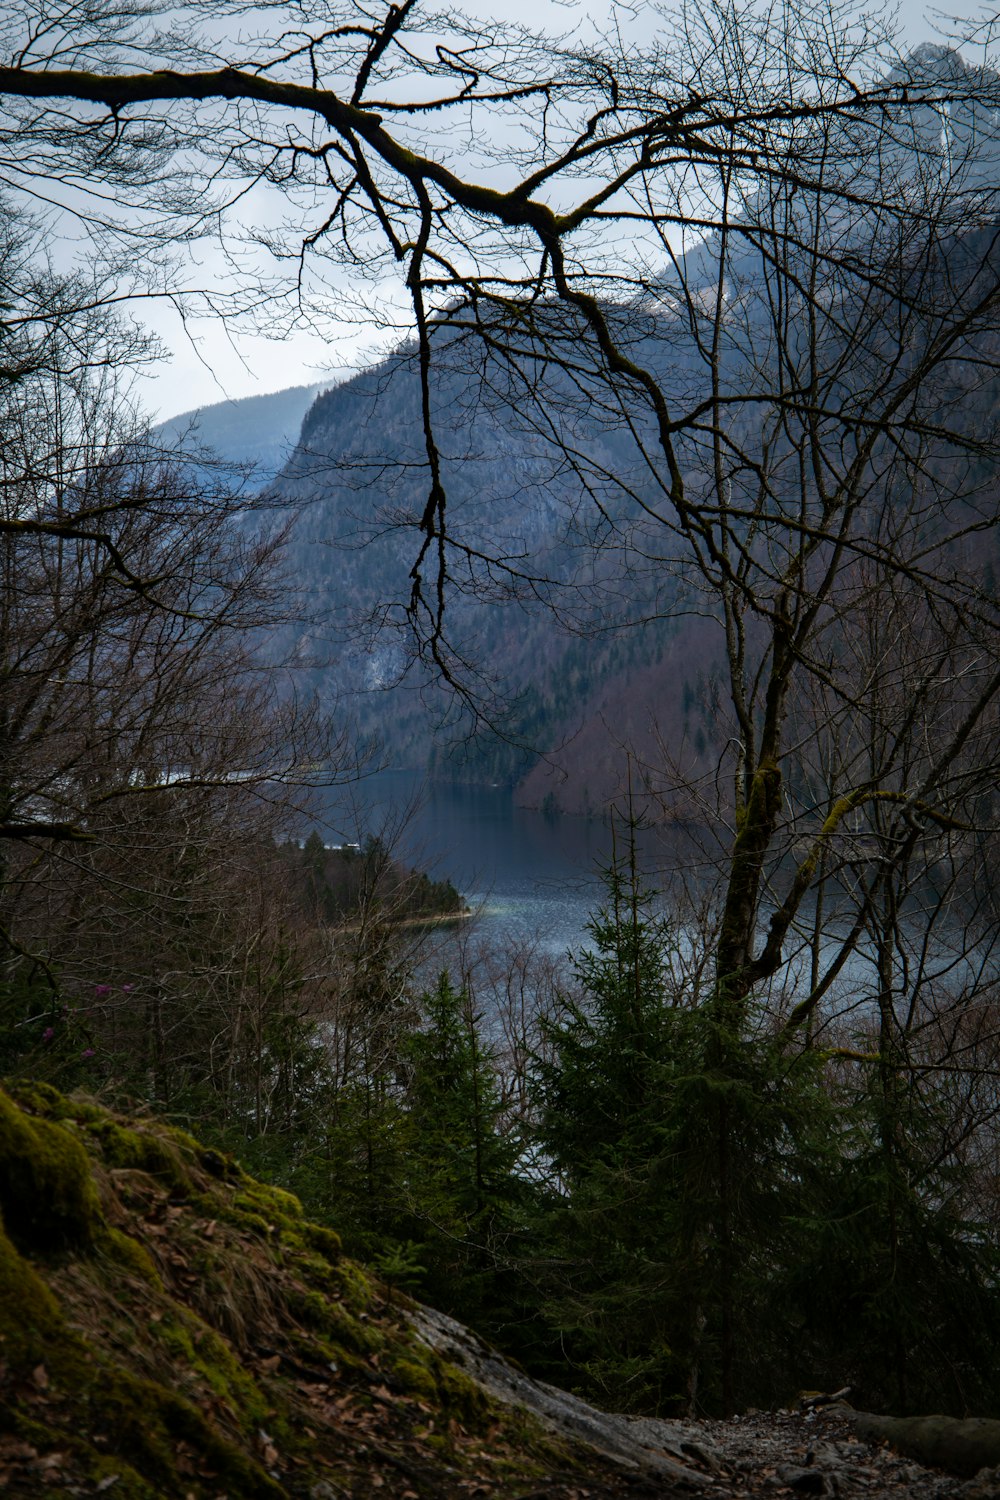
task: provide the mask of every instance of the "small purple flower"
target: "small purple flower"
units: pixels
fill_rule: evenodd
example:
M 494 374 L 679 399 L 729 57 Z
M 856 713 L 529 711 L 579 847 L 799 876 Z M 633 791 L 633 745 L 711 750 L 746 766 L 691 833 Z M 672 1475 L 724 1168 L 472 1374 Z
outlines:
M 133 991 L 135 987 L 133 984 L 129 983 L 122 986 L 122 992 L 127 994 Z
M 104 984 L 94 986 L 94 993 L 96 997 L 103 998 L 107 996 L 111 993 L 111 986 L 109 985 Z
M 49 1042 L 55 1037 L 55 1029 L 50 1026 L 43 1032 L 42 1038 L 43 1042 Z
M 88 1059 L 96 1055 L 94 1048 L 87 1048 L 81 1052 L 81 1058 Z

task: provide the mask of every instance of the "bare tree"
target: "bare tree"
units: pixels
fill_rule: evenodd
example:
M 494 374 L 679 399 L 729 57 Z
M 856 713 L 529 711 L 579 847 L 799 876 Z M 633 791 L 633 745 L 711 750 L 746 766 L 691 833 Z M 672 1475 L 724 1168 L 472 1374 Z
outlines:
M 196 1078 L 221 1095 L 239 1059 L 242 1093 L 251 1049 L 260 1087 L 266 1016 L 295 1016 L 305 963 L 290 936 L 295 928 L 273 839 L 287 832 L 312 786 L 352 772 L 342 726 L 334 734 L 279 670 L 261 664 L 261 637 L 295 607 L 280 567 L 283 528 L 264 516 L 263 503 L 202 460 L 159 451 L 132 410 L 128 378 L 148 347 L 108 311 L 90 306 L 81 286 L 54 279 L 32 256 L 31 227 L 3 205 L 5 378 L 0 383 L 0 849 L 0 979 L 6 1035 L 15 1056 L 72 1037 L 98 1077 L 126 1074 L 162 1101 Z M 254 896 L 268 871 L 273 884 L 271 910 L 265 919 Z

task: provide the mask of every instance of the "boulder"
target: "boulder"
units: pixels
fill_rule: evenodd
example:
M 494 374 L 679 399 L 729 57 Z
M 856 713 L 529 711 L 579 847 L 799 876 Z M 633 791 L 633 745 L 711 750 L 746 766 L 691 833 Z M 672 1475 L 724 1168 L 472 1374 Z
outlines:
M 981 1470 L 1000 1466 L 1000 1420 L 985 1418 L 958 1419 L 938 1414 L 899 1418 L 856 1412 L 849 1420 L 858 1436 L 869 1441 L 886 1441 L 900 1453 L 927 1466 L 940 1468 L 959 1476 L 970 1478 Z

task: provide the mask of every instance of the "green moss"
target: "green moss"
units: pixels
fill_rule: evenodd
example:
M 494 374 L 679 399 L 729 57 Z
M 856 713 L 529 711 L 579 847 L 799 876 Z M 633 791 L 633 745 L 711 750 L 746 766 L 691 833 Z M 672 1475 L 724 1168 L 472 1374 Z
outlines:
M 389 1371 L 395 1383 L 405 1392 L 430 1402 L 436 1402 L 438 1395 L 438 1386 L 433 1374 L 425 1365 L 412 1360 L 403 1358 L 391 1361 Z
M 204 1145 L 186 1131 L 176 1126 L 161 1126 L 159 1126 L 164 1137 L 168 1138 L 179 1151 L 193 1162 L 199 1160 L 205 1153 Z
M 374 1303 L 376 1294 L 375 1287 L 371 1279 L 353 1262 L 343 1261 L 337 1267 L 335 1280 L 338 1292 L 345 1305 L 353 1312 L 368 1312 Z
M 7 1093 L 0 1090 L 0 1207 L 9 1236 L 19 1248 L 49 1250 L 91 1244 L 103 1226 L 103 1216 L 92 1179 L 90 1162 L 82 1145 L 66 1127 L 26 1114 Z
M 20 1254 L 3 1230 L 0 1222 L 0 1359 L 15 1368 L 32 1366 L 45 1359 L 63 1333 L 63 1320 L 58 1303 L 38 1274 Z
M 153 1326 L 154 1335 L 174 1360 L 188 1367 L 196 1379 L 205 1385 L 236 1414 L 241 1426 L 252 1432 L 269 1417 L 269 1404 L 250 1376 L 244 1371 L 223 1339 L 202 1322 L 179 1313 Z
M 199 1163 L 203 1170 L 213 1177 L 219 1180 L 240 1180 L 243 1174 L 240 1167 L 230 1153 L 223 1154 L 216 1150 L 210 1148 L 200 1150 Z
M 287 1494 L 250 1455 L 221 1434 L 187 1398 L 155 1382 L 92 1360 L 89 1366 L 79 1365 L 70 1381 L 63 1372 L 52 1382 L 58 1391 L 68 1390 L 76 1408 L 76 1432 L 54 1432 L 23 1410 L 8 1412 L 8 1427 L 44 1452 L 56 1441 L 62 1451 L 69 1449 L 95 1482 L 117 1473 L 121 1478 L 114 1491 L 131 1500 L 159 1500 L 187 1493 L 192 1485 L 177 1472 L 177 1444 L 184 1443 L 193 1451 L 199 1466 L 212 1473 L 211 1488 L 204 1493 L 237 1495 L 246 1500 L 277 1500 Z M 104 1433 L 109 1449 L 99 1452 L 85 1434 Z M 79 1342 L 75 1354 L 87 1353 Z M 50 1372 L 57 1361 L 47 1360 Z M 255 1411 L 250 1421 L 260 1419 Z
M 85 1437 L 64 1433 L 55 1434 L 47 1424 L 35 1420 L 23 1412 L 12 1413 L 11 1429 L 19 1438 L 33 1446 L 42 1454 L 54 1449 L 64 1453 L 69 1453 L 82 1472 L 82 1476 L 95 1487 L 103 1481 L 109 1481 L 115 1476 L 114 1493 L 118 1500 L 162 1500 L 163 1491 L 142 1478 L 136 1470 L 118 1455 L 110 1457 L 98 1452 Z M 110 1490 L 112 1486 L 106 1483 L 104 1488 Z
M 162 1280 L 156 1266 L 148 1252 L 138 1240 L 118 1229 L 108 1227 L 101 1236 L 99 1248 L 106 1257 L 114 1262 L 115 1266 L 121 1268 L 157 1289 L 162 1289 Z
M 36 1080 L 18 1080 L 10 1084 L 8 1092 L 21 1105 L 34 1113 L 59 1120 L 69 1116 L 69 1100 L 50 1084 Z
M 343 1344 L 315 1330 L 304 1332 L 290 1324 L 286 1331 L 286 1342 L 291 1352 L 312 1368 L 326 1367 L 329 1374 L 344 1374 L 364 1371 L 366 1376 L 370 1374 L 369 1355 L 353 1352 Z
M 222 1492 L 230 1492 L 251 1500 L 275 1500 L 286 1492 L 254 1461 L 218 1432 L 190 1401 L 155 1382 L 113 1370 L 92 1394 L 91 1415 L 110 1436 L 114 1448 L 144 1476 L 152 1476 L 164 1494 L 183 1494 L 187 1488 L 176 1472 L 175 1449 L 177 1441 L 187 1442 L 214 1472 L 213 1484 Z
M 91 1133 L 100 1143 L 105 1162 L 112 1168 L 137 1170 L 146 1173 L 161 1182 L 174 1193 L 187 1196 L 192 1187 L 190 1175 L 178 1146 L 166 1136 L 157 1133 L 125 1128 L 107 1115 L 90 1125 Z
M 289 1310 L 305 1327 L 324 1334 L 341 1347 L 366 1356 L 381 1351 L 387 1343 L 385 1332 L 374 1324 L 363 1323 L 339 1303 L 311 1289 L 296 1286 L 288 1297 Z
M 490 1399 L 482 1387 L 437 1353 L 418 1342 L 411 1342 L 402 1350 L 382 1360 L 384 1367 L 400 1389 L 438 1407 L 445 1416 L 455 1418 L 462 1426 L 475 1430 L 495 1419 L 496 1414 Z
M 311 1253 L 299 1252 L 295 1254 L 295 1270 L 300 1277 L 325 1292 L 336 1292 L 339 1282 L 335 1269 L 326 1258 Z
M 324 1256 L 332 1265 L 340 1260 L 342 1252 L 342 1242 L 340 1236 L 331 1229 L 308 1221 L 303 1227 L 302 1235 L 305 1242 L 309 1247 Z
M 271 1236 L 274 1226 L 269 1224 L 258 1214 L 247 1211 L 235 1211 L 228 1209 L 220 1209 L 219 1216 L 243 1231 L 251 1232 L 265 1239 Z
M 141 1477 L 132 1466 L 123 1462 L 120 1456 L 110 1459 L 87 1448 L 81 1455 L 86 1478 L 93 1484 L 96 1494 L 112 1489 L 116 1500 L 161 1500 L 162 1491 Z
M 267 1185 L 246 1177 L 234 1199 L 234 1207 L 262 1216 L 269 1223 L 281 1226 L 285 1224 L 298 1227 L 304 1218 L 301 1202 L 291 1194 L 280 1188 Z
M 491 1403 L 484 1389 L 454 1366 L 434 1356 L 435 1384 L 442 1409 L 448 1415 L 454 1417 L 464 1426 L 476 1429 L 491 1415 Z
M 108 1118 L 108 1110 L 81 1094 L 64 1095 L 48 1083 L 32 1079 L 5 1080 L 4 1087 L 17 1104 L 32 1114 L 58 1122 L 70 1122 L 84 1126 L 100 1123 Z

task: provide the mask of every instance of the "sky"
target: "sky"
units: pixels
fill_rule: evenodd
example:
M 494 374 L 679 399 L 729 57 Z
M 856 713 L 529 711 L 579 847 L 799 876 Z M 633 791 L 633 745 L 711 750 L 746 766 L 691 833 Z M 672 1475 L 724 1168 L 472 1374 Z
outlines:
M 330 317 L 321 328 L 303 329 L 277 339 L 252 332 L 235 320 L 211 316 L 182 318 L 176 308 L 166 302 L 144 302 L 133 309 L 133 316 L 158 336 L 168 356 L 140 377 L 136 395 L 154 421 L 218 402 L 277 391 L 292 386 L 339 379 L 378 357 L 392 342 L 391 336 Z M 938 37 L 970 18 L 984 13 L 966 0 L 952 11 L 930 10 L 916 0 L 906 0 L 898 9 L 904 40 L 911 45 Z M 564 31 L 588 14 L 580 0 L 507 0 L 506 15 L 554 31 Z M 224 254 L 209 241 L 188 247 L 179 267 L 180 281 L 197 286 L 224 286 L 231 272 Z M 405 298 L 398 292 L 383 310 L 390 321 L 406 319 Z M 489 15 L 498 16 L 495 4 Z

